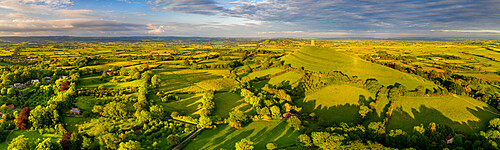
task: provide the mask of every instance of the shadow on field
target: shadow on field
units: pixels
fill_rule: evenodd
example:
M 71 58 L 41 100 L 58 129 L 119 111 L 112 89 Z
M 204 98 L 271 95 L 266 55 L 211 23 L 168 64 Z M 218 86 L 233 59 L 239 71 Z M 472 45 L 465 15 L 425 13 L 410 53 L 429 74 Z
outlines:
M 203 72 L 196 72 L 194 73 L 184 73 L 176 74 L 178 73 L 166 74 L 162 75 L 160 79 L 161 79 L 161 90 L 176 90 L 188 87 L 194 85 L 199 82 L 206 80 L 216 79 L 222 77 Z
M 226 125 L 220 126 L 216 129 L 205 129 L 202 133 L 184 148 L 189 149 L 218 149 L 222 148 L 227 149 L 234 149 L 235 144 L 243 138 L 247 138 L 254 143 L 255 149 L 266 149 L 266 144 L 271 142 L 281 146 L 291 145 L 295 144 L 295 140 L 299 133 L 288 126 L 286 122 L 282 121 L 278 123 L 275 121 L 268 122 L 254 122 L 249 124 L 245 126 L 241 129 L 233 129 Z
M 472 119 L 465 122 L 454 121 L 449 118 L 439 111 L 433 108 L 430 108 L 422 105 L 417 109 L 412 109 L 411 111 L 413 115 L 412 117 L 408 112 L 404 111 L 402 107 L 398 107 L 394 109 L 391 119 L 389 120 L 388 129 L 401 129 L 408 132 L 413 132 L 413 127 L 422 124 L 425 126 L 429 125 L 432 121 L 441 125 L 445 125 L 449 126 L 456 131 L 465 133 L 476 132 L 483 129 L 487 127 L 488 121 L 494 117 L 491 113 L 486 111 L 485 108 L 475 107 L 474 109 L 470 108 L 466 109 L 477 118 L 480 120 L 478 121 L 474 121 L 475 118 L 468 118 Z
M 317 105 L 317 100 L 307 100 L 306 102 L 304 97 L 301 100 L 297 102 L 297 105 L 301 107 L 304 112 L 310 113 L 314 112 L 316 115 L 320 124 L 326 126 L 331 125 L 342 122 L 350 123 L 355 121 L 359 115 L 360 105 L 358 104 L 353 104 L 347 103 L 343 105 L 337 105 L 328 107 L 321 104 Z M 371 98 L 367 99 L 363 95 L 359 95 L 359 100 L 360 104 L 365 104 L 370 102 Z

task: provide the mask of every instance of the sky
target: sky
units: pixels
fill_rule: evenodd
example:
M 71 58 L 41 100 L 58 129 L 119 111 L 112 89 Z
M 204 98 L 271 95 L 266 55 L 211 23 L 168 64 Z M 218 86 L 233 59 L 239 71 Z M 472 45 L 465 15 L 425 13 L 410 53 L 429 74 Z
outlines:
M 317 38 L 350 38 L 354 37 L 381 38 L 414 37 L 483 37 L 500 39 L 500 0 L 0 0 L 0 36 L 152 36 L 249 37 L 265 38 L 280 37 Z

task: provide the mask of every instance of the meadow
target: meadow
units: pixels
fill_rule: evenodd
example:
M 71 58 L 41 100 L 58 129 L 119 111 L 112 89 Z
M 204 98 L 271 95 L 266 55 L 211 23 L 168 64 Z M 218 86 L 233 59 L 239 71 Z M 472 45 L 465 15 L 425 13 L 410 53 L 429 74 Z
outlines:
M 205 130 L 189 144 L 183 149 L 234 149 L 234 144 L 244 138 L 248 138 L 250 140 L 254 142 L 255 149 L 265 149 L 267 143 L 275 143 L 279 147 L 285 147 L 290 146 L 295 144 L 295 139 L 300 133 L 288 127 L 286 123 L 277 119 L 276 121 L 259 121 L 253 122 L 241 129 L 235 130 L 230 127 L 226 125 L 219 126 L 215 129 L 207 129 Z
M 376 78 L 382 85 L 391 85 L 395 83 L 400 83 L 410 88 L 414 88 L 420 85 L 430 88 L 435 87 L 433 83 L 417 76 L 400 72 L 387 67 L 371 63 L 361 59 L 353 55 L 331 49 L 312 47 L 305 47 L 283 58 L 286 63 L 290 63 L 292 67 L 299 68 L 303 67 L 304 69 L 318 72 L 341 71 L 349 75 L 357 77 L 364 80 L 371 78 Z
M 388 125 L 388 129 L 403 129 L 407 131 L 413 130 L 413 126 L 417 126 L 421 124 L 427 125 L 432 122 L 438 123 L 443 125 L 447 125 L 457 131 L 468 133 L 477 132 L 487 127 L 490 120 L 500 116 L 500 112 L 494 108 L 484 103 L 471 98 L 460 96 L 447 96 L 432 98 L 434 97 L 414 98 L 404 98 L 399 101 L 397 101 L 391 118 Z

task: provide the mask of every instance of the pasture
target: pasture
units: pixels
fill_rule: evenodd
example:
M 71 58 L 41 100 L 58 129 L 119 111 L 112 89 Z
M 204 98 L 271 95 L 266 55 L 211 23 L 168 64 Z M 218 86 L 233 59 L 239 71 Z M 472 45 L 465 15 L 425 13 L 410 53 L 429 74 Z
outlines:
M 431 98 L 427 97 L 419 98 L 403 98 L 399 101 L 396 101 L 393 113 L 388 125 L 388 129 L 403 129 L 407 131 L 413 130 L 413 127 L 421 124 L 427 125 L 431 122 L 433 122 L 452 127 L 454 130 L 469 133 L 484 130 L 488 125 L 489 120 L 499 116 L 500 113 L 494 108 L 484 103 L 468 97 L 451 95 L 449 96 Z
M 256 121 L 249 124 L 240 129 L 235 130 L 230 127 L 226 125 L 221 125 L 214 129 L 206 129 L 185 147 L 183 149 L 234 149 L 234 144 L 244 138 L 248 138 L 250 141 L 254 142 L 254 149 L 265 149 L 267 143 L 275 143 L 279 147 L 284 147 L 294 145 L 297 137 L 301 134 L 292 128 L 288 127 L 287 123 L 283 121 L 279 120 L 274 120 L 272 121 Z
M 356 87 L 348 85 L 330 85 L 323 88 L 319 90 L 309 94 L 302 100 L 296 102 L 299 107 L 302 107 L 304 112 L 314 112 L 318 118 L 321 118 L 325 120 L 339 122 L 352 122 L 357 118 L 359 109 L 359 102 L 364 103 L 373 99 L 374 95 L 368 91 L 361 88 Z
M 374 78 L 384 85 L 391 85 L 395 83 L 400 83 L 411 89 L 412 89 L 420 85 L 430 88 L 435 87 L 434 83 L 415 75 L 405 73 L 380 65 L 368 62 L 359 58 L 359 57 L 330 49 L 311 47 L 305 47 L 281 59 L 290 64 L 293 68 L 299 68 L 304 67 L 304 69 L 318 72 L 341 71 L 351 76 L 356 76 L 364 80 L 370 78 Z

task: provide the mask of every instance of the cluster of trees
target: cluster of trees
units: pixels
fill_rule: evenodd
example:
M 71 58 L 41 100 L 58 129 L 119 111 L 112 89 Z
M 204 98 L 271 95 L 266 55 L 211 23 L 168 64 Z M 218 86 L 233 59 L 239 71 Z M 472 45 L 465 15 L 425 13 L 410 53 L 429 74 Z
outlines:
M 202 116 L 206 116 L 211 115 L 213 111 L 215 108 L 215 101 L 214 103 L 215 95 L 215 91 L 213 90 L 209 90 L 204 93 L 202 98 L 201 99 L 202 103 L 197 107 L 200 109 L 200 115 Z
M 497 118 L 490 122 L 490 125 L 491 129 L 486 132 L 465 134 L 456 134 L 450 127 L 433 123 L 431 123 L 427 126 L 422 125 L 414 127 L 414 131 L 408 132 L 399 129 L 393 130 L 387 130 L 382 122 L 370 122 L 367 126 L 342 123 L 332 127 L 328 127 L 323 131 L 317 131 L 307 132 L 299 136 L 296 144 L 304 148 L 311 147 L 318 147 L 324 149 L 345 149 L 354 146 L 360 148 L 369 145 L 381 148 L 386 148 L 385 146 L 395 148 L 405 149 L 405 148 L 428 149 L 441 149 L 445 148 L 454 149 L 495 149 L 497 146 L 498 139 L 494 130 L 498 130 L 491 122 L 499 122 Z M 452 144 L 447 144 L 445 138 L 450 135 L 452 135 L 454 140 Z M 386 146 L 378 144 L 378 143 L 384 144 Z
M 79 88 L 77 93 L 78 93 L 79 96 L 92 96 L 96 97 L 113 96 L 120 96 L 120 95 L 136 93 L 138 91 L 138 87 L 134 87 L 116 88 L 104 88 L 100 87 L 102 88 Z
M 489 85 L 493 85 L 496 83 L 487 81 L 474 77 L 461 75 L 449 72 L 438 72 L 434 70 L 426 71 L 422 69 L 417 67 L 407 66 L 403 66 L 395 63 L 383 62 L 377 62 L 377 63 L 391 67 L 400 71 L 409 73 L 421 76 L 432 81 L 447 89 L 434 89 L 434 93 L 444 93 L 449 92 L 454 93 L 460 95 L 468 95 L 479 100 L 487 103 L 492 106 L 496 108 L 500 108 L 500 89 L 489 86 Z M 431 93 L 431 90 L 425 89 L 426 93 Z M 415 93 L 419 92 L 417 88 Z M 423 89 L 419 90 L 423 92 Z

